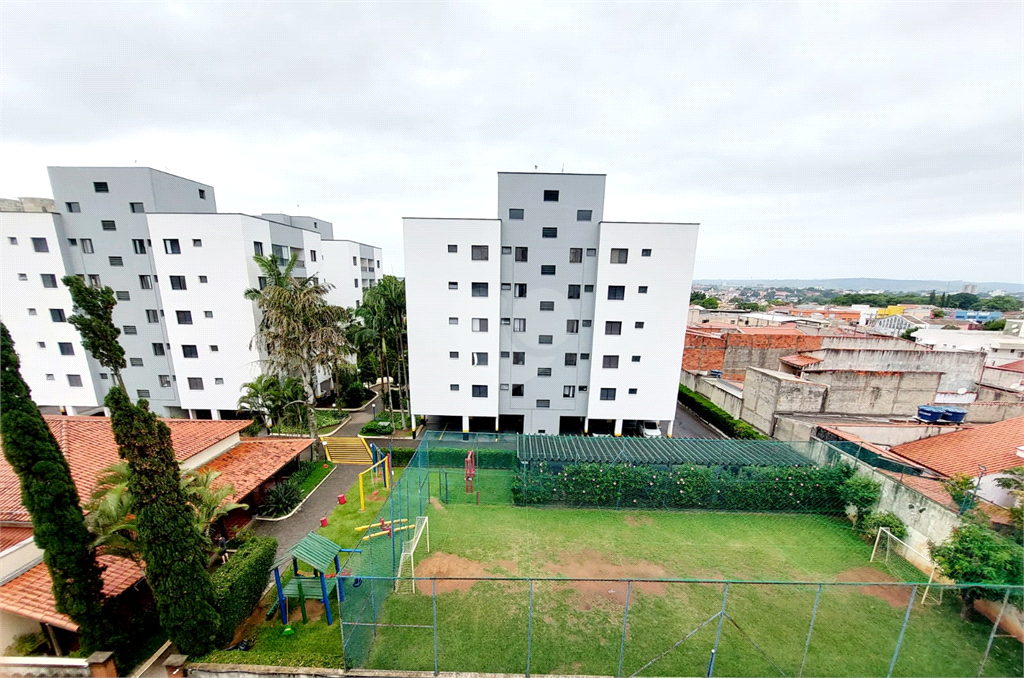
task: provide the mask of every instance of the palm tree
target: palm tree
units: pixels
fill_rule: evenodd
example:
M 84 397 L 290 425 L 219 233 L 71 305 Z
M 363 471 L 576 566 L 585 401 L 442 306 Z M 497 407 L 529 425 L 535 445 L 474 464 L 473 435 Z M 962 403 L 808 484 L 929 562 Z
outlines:
M 227 500 L 235 493 L 232 484 L 224 484 L 214 489 L 214 482 L 222 473 L 215 471 L 207 470 L 186 472 L 182 477 L 182 484 L 188 494 L 190 503 L 196 512 L 196 524 L 204 535 L 210 538 L 210 530 L 215 522 L 237 509 L 247 509 L 248 505 Z
M 289 261 L 282 266 L 275 256 L 255 255 L 253 259 L 261 269 L 267 281 L 263 288 L 249 288 L 244 293 L 245 298 L 254 301 L 258 301 L 262 295 L 262 290 L 269 286 L 288 287 L 294 279 L 292 274 L 297 262 L 297 253 L 293 253 Z
M 399 373 L 395 376 L 400 378 L 400 402 L 402 425 L 404 429 L 407 407 L 409 422 L 413 421 L 407 392 L 408 382 L 405 357 L 405 283 L 393 276 L 384 276 L 378 284 L 365 292 L 363 304 L 355 313 L 363 320 L 363 328 L 358 335 L 365 341 L 379 342 L 380 349 L 381 372 L 388 377 L 388 405 L 390 409 L 390 367 L 388 357 L 388 344 L 393 342 Z
M 261 422 L 268 430 L 276 423 L 277 419 L 275 408 L 275 401 L 279 401 L 280 381 L 275 375 L 260 374 L 255 380 L 242 385 L 244 392 L 238 401 L 238 407 L 240 411 L 246 411 Z

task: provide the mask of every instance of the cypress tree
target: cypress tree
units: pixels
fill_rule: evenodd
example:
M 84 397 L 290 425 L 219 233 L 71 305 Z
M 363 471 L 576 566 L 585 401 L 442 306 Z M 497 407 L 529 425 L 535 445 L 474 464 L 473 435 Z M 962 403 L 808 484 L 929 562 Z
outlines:
M 153 590 L 162 627 L 177 647 L 186 655 L 201 655 L 213 649 L 219 626 L 219 616 L 213 604 L 214 590 L 207 569 L 206 539 L 197 529 L 187 497 L 180 483 L 180 468 L 174 457 L 169 427 L 148 410 L 148 401 L 142 400 L 134 406 L 121 388 L 113 387 L 107 395 L 105 405 L 111 410 L 112 426 L 121 458 L 129 462 L 128 488 L 134 498 L 141 555 L 146 564 L 147 578 Z
M 3 439 L 3 454 L 19 477 L 23 504 L 31 516 L 35 542 L 44 552 L 43 560 L 49 570 L 56 610 L 68 616 L 79 626 L 80 644 L 85 652 L 107 649 L 104 644 L 109 641 L 108 628 L 103 611 L 103 569 L 97 562 L 90 535 L 85 524 L 78 494 L 66 459 L 31 397 L 30 391 L 20 374 L 20 362 L 7 328 L 0 324 L 0 433 Z
M 125 388 L 120 371 L 126 368 L 125 351 L 117 340 L 122 331 L 113 324 L 112 312 L 117 303 L 114 291 L 109 287 L 98 288 L 88 287 L 82 279 L 73 275 L 62 277 L 63 284 L 68 287 L 72 297 L 74 314 L 68 318 L 68 322 L 78 330 L 82 338 L 84 348 L 103 366 L 111 370 L 115 380 L 121 388 Z

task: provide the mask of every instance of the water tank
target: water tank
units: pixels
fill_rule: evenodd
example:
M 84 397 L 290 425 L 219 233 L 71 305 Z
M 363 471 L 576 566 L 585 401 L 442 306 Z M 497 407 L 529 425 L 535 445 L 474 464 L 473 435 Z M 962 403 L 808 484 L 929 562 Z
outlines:
M 917 418 L 922 421 L 930 423 L 936 422 L 940 420 L 944 413 L 944 409 L 931 406 L 919 406 L 918 411 Z
M 941 421 L 953 423 L 962 423 L 966 416 L 967 412 L 965 409 L 953 407 L 947 407 L 943 409 Z

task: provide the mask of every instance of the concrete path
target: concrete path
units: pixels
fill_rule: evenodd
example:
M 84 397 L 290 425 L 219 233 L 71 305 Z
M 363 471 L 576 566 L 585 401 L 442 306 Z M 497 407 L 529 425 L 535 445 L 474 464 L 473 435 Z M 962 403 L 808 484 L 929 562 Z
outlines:
M 699 419 L 691 412 L 680 404 L 677 403 L 675 420 L 673 426 L 673 438 L 721 438 L 718 434 Z
M 356 481 L 360 472 L 369 466 L 349 465 L 342 464 L 337 466 L 324 483 L 312 494 L 295 514 L 285 520 L 273 522 L 254 520 L 251 524 L 256 535 L 275 537 L 278 541 L 277 558 L 283 558 L 286 551 L 310 532 L 320 528 L 320 518 L 328 516 L 337 504 L 337 495 L 347 492 Z

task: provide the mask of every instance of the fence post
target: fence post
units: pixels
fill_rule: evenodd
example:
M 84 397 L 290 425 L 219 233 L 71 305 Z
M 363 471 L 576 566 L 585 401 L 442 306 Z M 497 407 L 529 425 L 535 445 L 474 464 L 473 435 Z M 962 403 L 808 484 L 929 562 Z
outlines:
M 903 623 L 898 638 L 896 647 L 887 674 L 887 678 L 891 678 L 893 674 L 894 668 L 897 661 L 901 646 L 916 596 L 918 586 L 915 584 L 912 589 L 910 599 L 907 606 Z
M 979 667 L 978 676 L 981 676 L 988 658 L 996 634 L 1000 623 L 1008 603 L 1008 600 L 1010 593 L 1009 587 L 1006 591 L 1000 611 L 994 623 L 989 637 L 987 646 L 983 658 Z
M 798 678 L 802 677 L 811 639 L 820 598 L 822 590 L 822 585 L 818 584 L 808 632 L 798 675 Z
M 530 581 L 529 596 L 528 627 L 528 635 L 527 656 L 525 678 L 529 678 L 530 674 L 530 668 L 532 648 L 532 624 L 533 602 L 534 582 L 532 578 Z
M 343 657 L 344 659 L 345 651 L 345 640 L 343 627 L 344 623 L 343 606 L 342 608 L 343 597 L 343 593 L 342 589 L 344 584 L 344 577 L 338 577 L 337 594 L 338 592 L 338 614 L 339 628 Z
M 391 522 L 389 523 L 390 527 L 391 548 L 392 554 L 392 578 L 397 574 L 395 543 L 395 534 L 396 534 L 394 518 L 394 493 L 392 490 L 389 495 L 390 515 Z
M 616 678 L 621 678 L 624 655 L 624 647 L 627 627 L 629 606 L 631 593 L 631 587 L 632 581 L 630 580 L 627 584 L 627 592 L 625 602 L 624 618 L 620 646 L 620 654 L 616 676 Z
M 709 663 L 707 675 L 710 678 L 713 674 L 715 658 L 719 644 L 725 615 L 726 604 L 729 587 L 729 583 L 726 582 L 723 594 L 722 605 L 719 615 L 718 626 L 716 634 L 716 638 Z
M 432 588 L 433 622 L 434 676 L 438 675 L 438 636 L 437 619 L 436 596 L 436 578 L 431 578 Z

